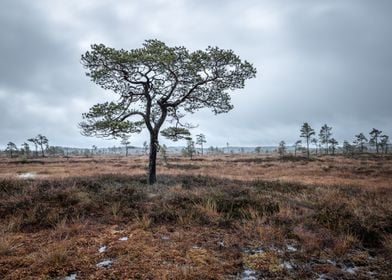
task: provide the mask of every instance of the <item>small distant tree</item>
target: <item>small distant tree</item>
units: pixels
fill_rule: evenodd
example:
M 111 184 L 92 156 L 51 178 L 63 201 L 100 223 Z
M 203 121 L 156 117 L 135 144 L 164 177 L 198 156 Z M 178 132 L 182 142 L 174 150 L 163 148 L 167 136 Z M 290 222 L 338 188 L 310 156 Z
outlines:
M 24 155 L 29 156 L 31 151 L 30 150 L 29 144 L 25 142 L 21 145 L 21 153 Z
M 46 148 L 46 151 L 48 155 L 64 155 L 65 152 L 63 148 L 58 146 L 50 146 Z
M 164 144 L 160 147 L 159 152 L 160 154 L 163 162 L 165 166 L 166 165 L 168 164 L 167 155 L 167 146 Z
M 92 145 L 92 155 L 97 154 L 97 149 L 98 149 L 96 145 Z
M 36 138 L 31 138 L 26 141 L 33 143 L 35 147 L 35 157 L 38 157 L 38 142 Z
M 281 158 L 282 157 L 285 155 L 286 151 L 286 145 L 285 141 L 281 140 L 283 141 L 280 141 L 278 148 L 278 152 Z
M 336 147 L 338 145 L 338 141 L 336 139 L 332 138 L 329 140 L 331 151 L 332 149 L 332 155 L 336 154 L 335 153 Z
M 302 140 L 301 142 L 301 140 L 297 140 L 294 144 L 294 153 L 295 157 L 298 149 L 299 150 L 301 147 Z
M 380 145 L 385 154 L 389 153 L 388 152 L 389 138 L 389 136 L 387 135 L 384 135 L 380 136 Z
M 6 152 L 8 152 L 11 158 L 17 153 L 18 149 L 15 143 L 11 142 L 10 141 L 7 145 L 6 150 Z
M 309 160 L 310 154 L 309 147 L 309 143 L 311 138 L 315 133 L 314 129 L 312 129 L 310 125 L 306 122 L 302 125 L 302 126 L 300 130 L 301 134 L 300 133 L 300 137 L 305 138 L 307 147 L 307 157 Z
M 262 147 L 259 146 L 255 147 L 255 152 L 258 154 L 260 154 L 261 150 L 261 148 Z
M 145 142 L 144 140 L 143 144 L 143 148 L 144 154 L 147 154 L 149 147 L 146 140 Z
M 343 153 L 347 155 L 351 154 L 352 156 L 354 153 L 354 146 L 349 143 L 349 142 L 345 140 L 343 143 Z
M 373 128 L 371 132 L 369 133 L 370 135 L 370 139 L 369 143 L 376 147 L 376 151 L 378 155 L 379 152 L 379 143 L 380 137 L 382 133 L 382 131 L 377 129 Z
M 328 155 L 328 144 L 330 143 L 330 139 L 332 135 L 331 131 L 332 129 L 332 127 L 330 127 L 326 124 L 322 126 L 320 131 L 319 134 L 320 143 L 326 145 L 325 150 Z
M 196 144 L 199 145 L 200 145 L 201 149 L 201 153 L 203 156 L 203 143 L 206 143 L 206 141 L 207 143 L 206 138 L 204 134 L 200 134 L 196 135 Z
M 318 144 L 319 146 L 318 139 L 317 138 L 313 138 L 312 137 L 311 142 L 315 147 L 315 152 L 317 156 L 318 153 Z
M 122 144 L 125 148 L 125 153 L 126 151 L 125 155 L 127 158 L 128 154 L 129 146 L 130 142 L 129 140 L 129 136 L 125 135 L 122 135 L 121 138 L 121 146 Z
M 361 153 L 365 152 L 364 151 L 365 145 L 368 141 L 368 140 L 363 133 L 359 133 L 361 134 L 355 135 L 355 137 L 354 144 L 358 146 L 360 150 Z
M 183 154 L 186 156 L 190 157 L 191 161 L 193 158 L 193 154 L 196 152 L 195 147 L 195 143 L 190 137 L 189 139 L 188 137 L 186 146 L 183 150 Z
M 48 146 L 49 141 L 48 141 L 47 137 L 40 134 L 38 134 L 35 139 L 36 142 L 38 146 L 40 146 L 42 158 L 43 157 L 45 156 L 44 151 L 44 147 L 47 148 Z

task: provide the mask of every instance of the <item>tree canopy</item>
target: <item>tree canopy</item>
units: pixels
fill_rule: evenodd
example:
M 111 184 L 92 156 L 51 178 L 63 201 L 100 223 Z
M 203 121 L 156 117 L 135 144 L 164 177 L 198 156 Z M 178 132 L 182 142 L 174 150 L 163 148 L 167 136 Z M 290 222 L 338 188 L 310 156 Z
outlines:
M 180 121 L 188 113 L 192 113 L 202 108 L 210 108 L 215 114 L 226 113 L 233 108 L 230 97 L 229 91 L 244 88 L 245 80 L 255 77 L 256 70 L 248 61 L 243 61 L 231 50 L 224 50 L 217 47 L 208 47 L 205 51 L 201 50 L 190 52 L 184 47 L 170 47 L 158 40 L 146 40 L 142 48 L 129 50 L 109 48 L 102 44 L 91 45 L 91 51 L 86 52 L 81 59 L 83 65 L 87 70 L 87 75 L 94 82 L 104 89 L 112 91 L 119 96 L 117 100 L 94 105 L 87 113 L 83 114 L 84 121 L 79 124 L 83 134 L 88 136 L 109 137 L 118 137 L 124 134 L 138 133 L 145 128 L 150 132 L 150 146 L 149 183 L 155 183 L 155 166 L 159 132 L 166 120 L 176 128 L 168 132 L 177 132 L 179 127 L 187 128 L 187 124 Z M 171 137 L 174 133 L 168 133 Z

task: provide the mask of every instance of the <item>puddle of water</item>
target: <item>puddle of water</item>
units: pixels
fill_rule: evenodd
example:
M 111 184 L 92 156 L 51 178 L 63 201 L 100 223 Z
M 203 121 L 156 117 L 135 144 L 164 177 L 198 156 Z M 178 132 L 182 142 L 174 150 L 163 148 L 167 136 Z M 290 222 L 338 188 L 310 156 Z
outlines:
M 256 271 L 255 271 L 251 269 L 247 268 L 241 273 L 240 278 L 240 280 L 256 280 L 258 279 Z
M 36 177 L 38 175 L 35 173 L 29 172 L 25 172 L 23 173 L 17 174 L 17 178 L 24 179 L 31 179 Z
M 96 264 L 96 266 L 100 268 L 104 268 L 111 267 L 113 263 L 114 262 L 110 259 L 106 259 L 108 260 L 104 260 Z
M 76 280 L 77 273 L 76 275 L 76 273 L 72 273 L 70 274 L 63 279 L 65 280 Z
M 118 239 L 121 241 L 127 241 L 128 239 L 128 237 L 122 237 Z
M 103 246 L 101 247 L 100 247 L 98 251 L 100 252 L 98 253 L 102 253 L 106 251 L 107 250 L 107 246 Z

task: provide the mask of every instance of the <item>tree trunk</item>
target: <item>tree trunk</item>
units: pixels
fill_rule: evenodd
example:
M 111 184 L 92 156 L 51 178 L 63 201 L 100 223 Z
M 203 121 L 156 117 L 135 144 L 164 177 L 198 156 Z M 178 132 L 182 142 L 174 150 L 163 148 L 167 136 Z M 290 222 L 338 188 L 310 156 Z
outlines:
M 42 157 L 44 157 L 44 153 L 43 146 L 41 144 L 41 149 Z
M 148 179 L 148 183 L 149 185 L 153 185 L 156 181 L 156 166 L 157 152 L 158 136 L 154 134 L 150 134 L 150 147 L 149 160 Z
M 310 158 L 309 145 L 309 138 L 307 138 L 307 158 L 309 159 Z

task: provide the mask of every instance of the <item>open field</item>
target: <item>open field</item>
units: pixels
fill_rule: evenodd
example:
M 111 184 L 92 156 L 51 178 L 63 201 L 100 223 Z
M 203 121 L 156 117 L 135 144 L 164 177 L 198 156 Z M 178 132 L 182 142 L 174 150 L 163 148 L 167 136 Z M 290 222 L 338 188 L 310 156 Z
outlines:
M 391 279 L 392 272 L 392 156 L 360 155 L 354 158 L 325 156 L 308 160 L 290 157 L 283 159 L 271 156 L 198 156 L 193 160 L 172 156 L 166 165 L 158 163 L 158 183 L 152 187 L 146 185 L 147 157 L 135 157 L 51 158 L 27 160 L 1 158 L 0 167 L 0 279 L 72 279 L 73 274 L 78 279 L 327 279 Z

